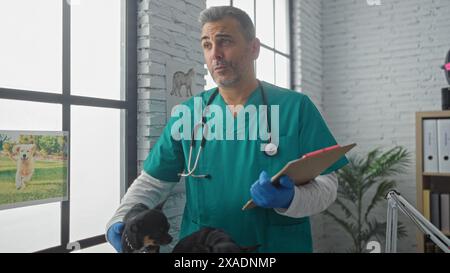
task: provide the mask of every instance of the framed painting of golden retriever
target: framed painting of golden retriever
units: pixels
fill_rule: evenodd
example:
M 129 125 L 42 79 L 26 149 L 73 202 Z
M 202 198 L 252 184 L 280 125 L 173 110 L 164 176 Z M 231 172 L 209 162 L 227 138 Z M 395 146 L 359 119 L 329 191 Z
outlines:
M 0 210 L 46 203 L 64 201 L 68 200 L 68 132 L 15 131 L 0 131 Z

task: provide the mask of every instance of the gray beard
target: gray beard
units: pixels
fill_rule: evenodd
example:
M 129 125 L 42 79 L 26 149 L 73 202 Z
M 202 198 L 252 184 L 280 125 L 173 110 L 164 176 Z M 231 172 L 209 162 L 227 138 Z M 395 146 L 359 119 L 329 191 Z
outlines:
M 227 80 L 216 81 L 216 79 L 213 80 L 218 84 L 219 87 L 223 87 L 227 88 L 232 87 L 237 84 L 237 83 L 241 81 L 242 77 L 240 73 L 235 73 L 236 76 L 234 78 Z M 212 73 L 211 74 L 212 76 Z
M 217 83 L 219 86 L 220 87 L 231 87 L 233 86 L 241 80 L 241 77 L 240 76 L 229 80 L 223 80 Z

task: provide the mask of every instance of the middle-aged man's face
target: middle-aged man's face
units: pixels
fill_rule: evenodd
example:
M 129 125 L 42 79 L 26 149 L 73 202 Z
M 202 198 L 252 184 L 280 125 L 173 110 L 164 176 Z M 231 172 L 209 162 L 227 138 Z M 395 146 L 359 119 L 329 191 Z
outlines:
M 201 42 L 203 50 L 206 64 L 215 82 L 222 87 L 231 87 L 235 86 L 245 77 L 251 77 L 254 70 L 253 65 L 254 60 L 258 57 L 259 51 L 259 40 L 247 41 L 242 32 L 239 22 L 233 18 L 226 16 L 223 20 L 205 23 L 202 29 Z

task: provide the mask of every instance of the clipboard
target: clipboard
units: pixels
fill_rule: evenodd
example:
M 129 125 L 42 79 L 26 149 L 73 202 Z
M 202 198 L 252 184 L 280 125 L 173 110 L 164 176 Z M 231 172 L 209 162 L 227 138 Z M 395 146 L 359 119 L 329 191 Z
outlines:
M 318 150 L 304 155 L 304 156 L 299 159 L 288 162 L 280 171 L 271 178 L 271 182 L 276 186 L 279 186 L 279 178 L 284 175 L 289 176 L 294 182 L 296 186 L 302 185 L 307 183 L 311 180 L 318 176 L 325 170 L 333 164 L 349 151 L 355 147 L 356 143 L 344 146 L 337 145 Z M 241 210 L 244 210 L 256 207 L 252 200 L 249 200 Z

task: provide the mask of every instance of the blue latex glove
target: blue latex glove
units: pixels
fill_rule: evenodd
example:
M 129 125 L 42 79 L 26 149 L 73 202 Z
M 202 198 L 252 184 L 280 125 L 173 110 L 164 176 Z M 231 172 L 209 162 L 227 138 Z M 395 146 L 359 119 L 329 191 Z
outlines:
M 295 190 L 293 182 L 287 175 L 280 177 L 280 187 L 277 187 L 271 184 L 271 179 L 267 172 L 262 171 L 258 180 L 252 185 L 250 190 L 252 198 L 255 204 L 260 207 L 267 208 L 283 208 L 287 209 L 290 205 L 294 197 Z
M 121 253 L 122 252 L 122 248 L 121 239 L 122 235 L 125 225 L 123 222 L 119 222 L 115 223 L 111 226 L 110 227 L 107 232 L 107 238 L 111 245 L 115 248 L 117 252 Z

